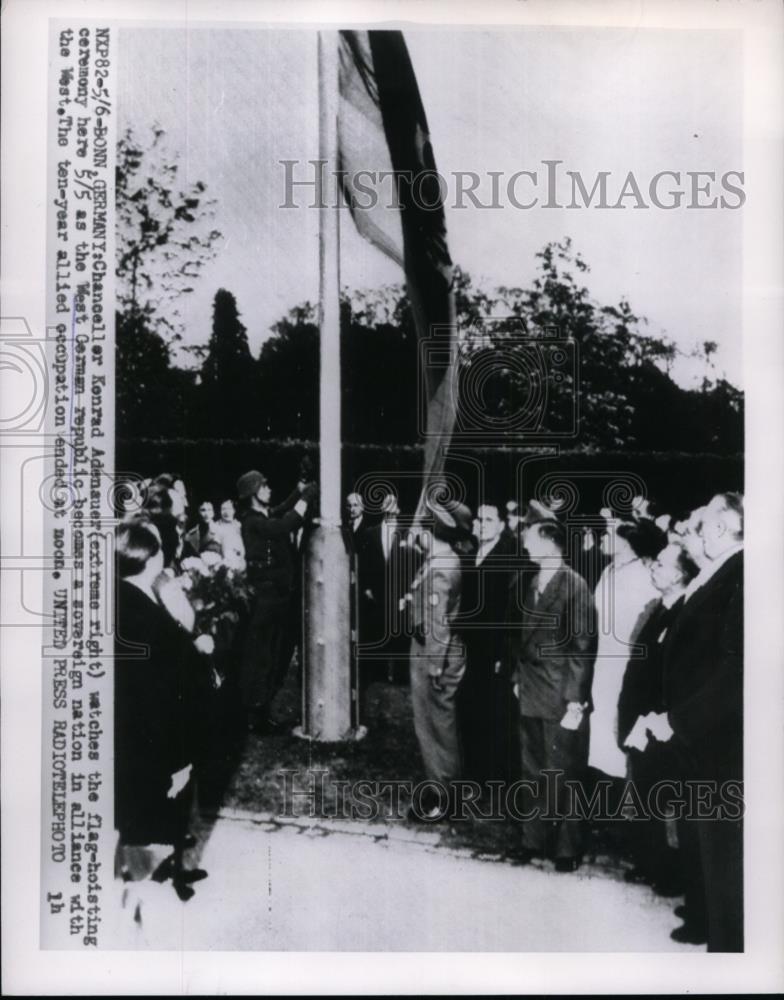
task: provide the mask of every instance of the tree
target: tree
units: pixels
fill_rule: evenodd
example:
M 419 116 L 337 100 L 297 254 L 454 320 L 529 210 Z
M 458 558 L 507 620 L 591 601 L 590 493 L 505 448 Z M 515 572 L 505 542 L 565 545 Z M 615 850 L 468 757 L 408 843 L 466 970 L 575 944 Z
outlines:
M 202 383 L 209 386 L 230 385 L 232 381 L 247 372 L 251 357 L 246 328 L 240 320 L 235 297 L 232 293 L 220 288 L 215 295 L 213 303 L 213 325 L 206 358 L 202 367 Z
M 344 440 L 359 443 L 381 442 L 410 444 L 417 440 L 417 380 L 418 348 L 414 325 L 407 299 L 399 286 L 387 286 L 373 292 L 341 297 L 342 431 Z M 257 415 L 249 435 L 318 440 L 319 431 L 319 334 L 316 308 L 306 301 L 273 326 L 273 335 L 263 344 L 258 361 Z
M 225 289 L 219 289 L 214 298 L 212 331 L 201 373 L 200 399 L 204 404 L 202 412 L 212 433 L 221 436 L 248 436 L 248 431 L 253 428 L 256 405 L 257 373 L 250 351 L 246 329 L 240 320 L 234 295 Z
M 188 428 L 188 415 L 191 411 L 195 382 L 195 374 L 172 365 L 170 347 L 158 333 L 149 327 L 145 316 L 139 313 L 123 314 L 117 313 L 116 318 L 116 350 L 118 361 L 116 377 L 117 427 L 119 436 L 152 437 L 184 437 Z
M 567 241 L 547 244 L 537 256 L 540 271 L 527 287 L 500 287 L 491 292 L 475 287 L 467 273 L 456 270 L 454 287 L 460 334 L 459 388 L 461 420 L 473 405 L 499 427 L 497 443 L 504 443 L 504 421 L 530 409 L 532 419 L 525 431 L 559 432 L 564 446 L 586 450 L 650 450 L 735 452 L 743 446 L 743 396 L 725 382 L 705 381 L 701 391 L 685 391 L 672 380 L 670 372 L 679 351 L 673 341 L 652 335 L 625 299 L 613 306 L 593 302 L 581 278 L 590 268 Z M 343 437 L 351 442 L 412 443 L 419 439 L 418 394 L 419 346 L 407 296 L 400 286 L 389 287 L 342 297 Z M 318 334 L 316 309 L 306 302 L 276 325 L 259 358 L 262 397 L 259 434 L 316 438 L 318 433 Z M 553 354 L 567 343 L 566 364 L 553 365 Z M 579 426 L 572 436 L 575 398 L 579 398 Z M 714 345 L 705 344 L 704 355 L 709 362 Z
M 117 144 L 116 191 L 116 222 L 118 237 L 116 269 L 118 304 L 122 313 L 142 316 L 168 340 L 180 340 L 181 322 L 179 300 L 190 292 L 205 265 L 215 254 L 215 245 L 221 234 L 211 226 L 216 202 L 205 197 L 206 186 L 200 180 L 182 190 L 178 186 L 179 165 L 164 143 L 165 131 L 153 125 L 151 139 L 145 142 L 138 139 L 130 128 L 126 129 Z
M 495 350 L 509 342 L 512 353 L 529 352 L 538 332 L 544 344 L 562 341 L 569 346 L 574 359 L 556 374 L 547 360 L 544 366 L 547 411 L 542 414 L 545 430 L 566 433 L 573 424 L 574 401 L 579 400 L 580 428 L 574 439 L 574 446 L 616 448 L 634 445 L 635 402 L 649 367 L 671 358 L 672 346 L 641 331 L 642 321 L 624 299 L 614 306 L 601 306 L 593 302 L 580 277 L 591 270 L 579 253 L 573 253 L 569 238 L 560 243 L 549 243 L 536 255 L 541 269 L 529 287 L 500 287 L 489 305 L 499 314 L 517 318 L 520 328 L 508 323 L 497 330 L 492 326 L 486 331 Z M 526 365 L 520 365 L 521 376 L 509 376 L 512 385 L 505 398 L 508 405 L 525 399 L 532 389 L 525 382 Z M 541 355 L 545 348 L 534 348 Z
M 184 190 L 178 190 L 178 163 L 165 149 L 163 129 L 153 127 L 151 141 L 139 141 L 130 128 L 126 130 L 117 143 L 116 200 L 117 256 L 116 379 L 118 403 L 117 425 L 121 435 L 132 430 L 135 435 L 163 437 L 183 434 L 190 428 L 189 415 L 193 409 L 195 376 L 173 364 L 173 348 L 181 338 L 179 301 L 190 292 L 206 262 L 214 256 L 214 246 L 220 235 L 211 225 L 215 203 L 205 198 L 205 185 L 199 181 Z
M 257 404 L 254 421 L 248 429 L 248 436 L 254 436 L 319 440 L 319 331 L 317 323 L 317 308 L 307 301 L 292 310 L 273 326 L 273 335 L 262 346 L 257 364 L 258 380 Z
M 573 399 L 579 398 L 579 429 L 571 444 L 582 449 L 627 449 L 700 451 L 733 450 L 742 435 L 742 393 L 732 397 L 706 380 L 701 393 L 682 389 L 669 377 L 678 349 L 670 339 L 654 336 L 645 329 L 647 321 L 637 316 L 625 299 L 613 306 L 594 303 L 580 278 L 591 270 L 579 253 L 574 253 L 569 238 L 559 243 L 548 243 L 537 255 L 541 269 L 529 287 L 500 287 L 492 296 L 474 292 L 467 277 L 457 287 L 458 316 L 469 319 L 460 349 L 470 369 L 471 356 L 495 352 L 499 357 L 543 353 L 543 347 L 529 347 L 538 331 L 543 334 L 543 344 L 561 339 L 574 346 L 574 374 L 565 369 L 555 377 L 549 365 L 544 365 L 547 399 L 542 417 L 548 431 L 567 431 L 571 422 Z M 532 394 L 531 364 L 497 365 L 495 384 L 485 393 L 499 416 L 514 413 Z M 722 437 L 711 432 L 711 423 L 717 420 L 716 406 L 721 410 Z M 706 342 L 703 348 L 708 363 L 716 345 Z

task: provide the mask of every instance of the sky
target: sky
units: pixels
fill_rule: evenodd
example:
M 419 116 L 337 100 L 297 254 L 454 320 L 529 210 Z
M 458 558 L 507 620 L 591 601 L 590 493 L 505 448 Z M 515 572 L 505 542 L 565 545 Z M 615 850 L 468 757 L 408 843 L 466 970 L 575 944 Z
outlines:
M 419 28 L 404 32 L 428 119 L 437 168 L 448 179 L 455 171 L 544 171 L 542 160 L 562 160 L 561 170 L 580 171 L 589 190 L 598 171 L 609 171 L 613 202 L 628 172 L 633 172 L 647 200 L 647 184 L 658 171 L 743 171 L 741 36 L 731 31 L 530 28 L 487 31 Z M 183 181 L 203 181 L 218 204 L 215 224 L 222 234 L 216 258 L 207 267 L 186 304 L 184 343 L 204 344 L 209 339 L 213 296 L 219 287 L 233 291 L 255 355 L 273 323 L 299 302 L 318 298 L 318 212 L 308 208 L 284 209 L 284 158 L 305 161 L 318 158 L 318 107 L 316 33 L 307 29 L 122 28 L 118 74 L 119 124 L 143 136 L 155 122 L 165 131 L 167 147 L 178 153 Z M 592 270 L 582 280 L 602 306 L 627 298 L 636 314 L 647 318 L 649 332 L 670 336 L 685 354 L 707 339 L 718 343 L 714 372 L 742 387 L 741 340 L 742 210 L 514 208 L 506 198 L 504 209 L 455 208 L 451 197 L 446 213 L 451 258 L 485 287 L 529 284 L 536 270 L 535 254 L 548 242 L 569 236 Z M 357 235 L 348 214 L 341 218 L 341 283 L 348 288 L 367 289 L 403 280 L 396 266 Z M 683 386 L 703 378 L 704 364 L 681 357 L 672 373 Z

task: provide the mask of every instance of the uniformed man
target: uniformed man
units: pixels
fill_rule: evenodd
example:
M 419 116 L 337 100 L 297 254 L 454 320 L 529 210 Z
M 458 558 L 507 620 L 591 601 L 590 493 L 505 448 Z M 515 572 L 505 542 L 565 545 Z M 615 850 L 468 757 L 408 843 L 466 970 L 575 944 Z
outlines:
M 240 667 L 240 689 L 250 728 L 261 733 L 270 733 L 275 727 L 270 718 L 271 703 L 282 684 L 289 664 L 291 648 L 288 638 L 291 604 L 296 582 L 296 552 L 292 536 L 302 527 L 308 504 L 315 488 L 300 481 L 296 492 L 281 506 L 270 510 L 271 490 L 266 476 L 255 469 L 239 477 L 236 491 L 243 507 L 241 528 L 246 557 L 248 580 L 254 596 L 242 649 Z

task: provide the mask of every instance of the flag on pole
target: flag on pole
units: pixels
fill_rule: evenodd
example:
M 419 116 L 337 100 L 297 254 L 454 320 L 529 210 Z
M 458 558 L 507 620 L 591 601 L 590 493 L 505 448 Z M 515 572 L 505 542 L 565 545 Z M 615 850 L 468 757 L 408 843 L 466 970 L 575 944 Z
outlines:
M 339 89 L 338 142 L 342 189 L 359 233 L 403 267 L 420 345 L 420 358 L 425 337 L 436 350 L 427 354 L 442 361 L 421 366 L 427 407 L 423 490 L 441 474 L 455 419 L 455 388 L 453 380 L 457 347 L 455 307 L 452 286 L 453 268 L 447 245 L 441 179 L 437 173 L 427 123 L 414 71 L 401 31 L 341 31 L 339 49 Z M 368 171 L 389 173 L 382 186 L 378 180 L 374 199 L 368 196 Z

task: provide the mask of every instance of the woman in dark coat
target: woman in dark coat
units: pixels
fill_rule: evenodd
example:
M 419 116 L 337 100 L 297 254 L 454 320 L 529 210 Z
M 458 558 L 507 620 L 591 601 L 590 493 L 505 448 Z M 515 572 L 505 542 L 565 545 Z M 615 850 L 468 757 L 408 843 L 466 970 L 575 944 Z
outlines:
M 159 534 L 152 525 L 132 522 L 119 528 L 116 545 L 118 576 L 115 652 L 115 820 L 121 846 L 171 845 L 174 857 L 154 877 L 172 877 L 179 894 L 188 896 L 193 890 L 183 892 L 181 862 L 192 798 L 191 774 L 196 736 L 197 704 L 204 664 L 188 633 L 160 606 L 152 586 L 164 566 Z

